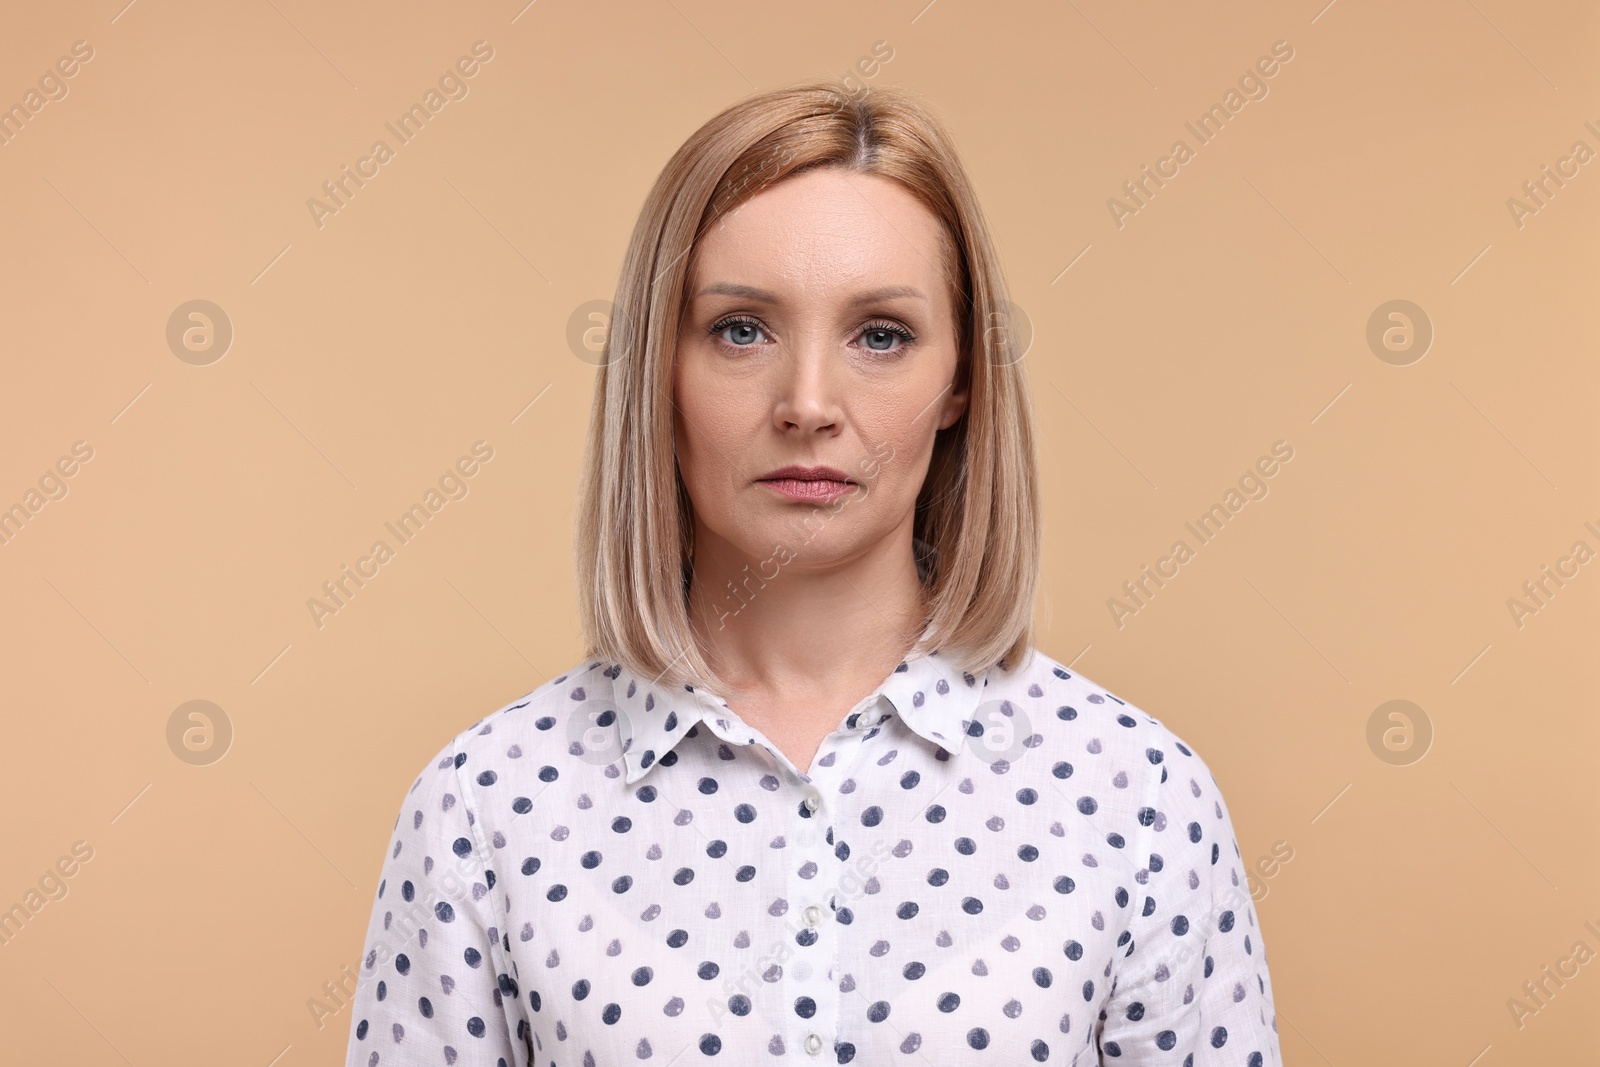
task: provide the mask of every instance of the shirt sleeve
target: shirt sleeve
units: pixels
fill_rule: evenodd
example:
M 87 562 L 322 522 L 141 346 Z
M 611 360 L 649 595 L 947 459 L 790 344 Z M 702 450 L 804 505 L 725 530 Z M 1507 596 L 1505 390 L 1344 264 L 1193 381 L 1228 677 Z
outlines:
M 411 787 L 397 819 L 369 922 L 353 1002 L 346 1067 L 464 1067 L 516 1065 L 527 1025 L 519 1013 L 516 982 L 507 972 L 493 909 L 494 871 L 487 865 L 490 851 L 478 828 L 470 786 L 464 781 L 459 738 L 444 748 Z
M 1142 884 L 1130 888 L 1137 905 L 1124 954 L 1118 957 L 1111 995 L 1097 1023 L 1100 1063 L 1145 1067 L 1281 1067 L 1273 996 L 1264 946 L 1230 815 L 1207 763 L 1179 740 L 1171 737 L 1138 820 L 1145 826 L 1143 855 L 1134 855 L 1149 871 Z

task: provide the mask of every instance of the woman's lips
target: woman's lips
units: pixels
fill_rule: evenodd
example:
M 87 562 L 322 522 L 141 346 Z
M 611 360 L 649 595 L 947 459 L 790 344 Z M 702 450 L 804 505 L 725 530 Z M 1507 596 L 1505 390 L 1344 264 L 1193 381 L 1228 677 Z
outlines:
M 824 479 L 777 478 L 779 479 L 761 480 L 759 483 L 790 499 L 811 502 L 832 500 L 847 494 L 855 487 L 853 482 Z

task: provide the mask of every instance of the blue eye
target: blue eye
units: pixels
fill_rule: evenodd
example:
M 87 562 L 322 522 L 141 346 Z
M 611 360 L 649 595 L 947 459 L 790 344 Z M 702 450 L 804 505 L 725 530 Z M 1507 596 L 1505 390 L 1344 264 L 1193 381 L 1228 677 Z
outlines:
M 738 318 L 723 320 L 711 327 L 711 332 L 733 347 L 749 347 L 757 341 L 757 335 L 764 336 L 764 332 L 757 323 L 750 319 Z M 734 337 L 725 336 L 731 333 Z
M 892 353 L 910 345 L 915 339 L 908 331 L 898 326 L 885 323 L 869 324 L 863 329 L 862 336 L 866 341 L 866 347 L 870 352 Z M 902 343 L 897 347 L 891 347 L 896 338 Z

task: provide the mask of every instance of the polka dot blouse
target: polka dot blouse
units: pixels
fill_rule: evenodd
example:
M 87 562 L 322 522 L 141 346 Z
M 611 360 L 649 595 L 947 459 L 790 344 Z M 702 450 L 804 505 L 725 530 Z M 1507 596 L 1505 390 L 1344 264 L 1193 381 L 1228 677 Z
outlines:
M 354 997 L 347 1065 L 520 1065 L 594 1067 L 633 1064 L 1078 1064 L 1262 1067 L 1281 1064 L 1266 954 L 1228 810 L 1205 761 L 1161 722 L 1034 649 L 1018 668 L 967 676 L 936 654 L 914 654 L 843 718 L 804 773 L 713 693 L 660 686 L 616 663 L 590 661 L 466 728 L 428 764 L 405 798 L 383 866 Z

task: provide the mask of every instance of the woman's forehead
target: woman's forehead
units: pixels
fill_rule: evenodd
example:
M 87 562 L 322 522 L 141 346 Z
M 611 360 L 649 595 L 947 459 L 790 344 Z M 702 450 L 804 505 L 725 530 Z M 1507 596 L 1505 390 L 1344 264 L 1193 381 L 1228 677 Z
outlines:
M 944 243 L 941 224 L 916 198 L 894 182 L 870 175 L 823 170 L 796 176 L 756 195 L 718 222 L 701 239 L 691 260 L 690 299 L 717 285 L 741 284 L 781 299 L 787 295 L 855 294 L 864 289 L 902 288 L 919 290 L 925 297 L 943 284 Z M 758 299 L 758 293 L 724 293 Z

